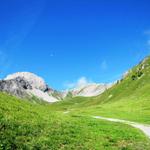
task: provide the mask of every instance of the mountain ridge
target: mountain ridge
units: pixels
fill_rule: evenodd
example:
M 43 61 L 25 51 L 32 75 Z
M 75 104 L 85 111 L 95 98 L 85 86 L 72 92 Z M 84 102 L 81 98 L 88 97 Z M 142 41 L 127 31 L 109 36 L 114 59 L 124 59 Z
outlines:
M 23 98 L 28 97 L 32 98 L 34 96 L 47 102 L 55 102 L 59 100 L 53 96 L 52 97 L 52 93 L 56 92 L 46 84 L 44 80 L 40 77 L 32 73 L 28 72 L 19 72 L 7 76 L 7 77 L 0 81 L 0 90 L 4 92 L 7 92 L 13 95 Z
M 2 80 L 0 80 L 0 91 L 6 92 L 11 94 L 22 98 L 26 97 L 30 97 L 34 96 L 38 98 L 47 102 L 55 102 L 66 99 L 68 97 L 87 97 L 92 97 L 99 96 L 104 93 L 104 92 L 117 84 L 121 83 L 124 80 L 132 73 L 132 69 L 130 69 L 123 74 L 122 78 L 113 83 L 108 84 L 100 83 L 102 84 L 96 83 L 89 83 L 83 86 L 79 86 L 65 91 L 58 91 L 50 87 L 46 83 L 44 79 L 38 76 L 33 73 L 29 72 L 18 72 L 7 76 Z M 144 75 L 142 71 L 143 70 L 147 67 L 146 61 L 147 62 L 148 61 L 150 57 L 146 57 L 145 59 L 140 62 L 137 66 L 140 65 L 142 65 L 141 66 L 137 72 L 133 75 L 131 76 L 132 80 L 136 80 L 138 78 L 143 76 Z M 110 95 L 109 98 L 113 96 L 111 95 Z M 134 69 L 136 66 L 132 68 Z
M 99 95 L 95 97 L 85 98 L 81 97 L 75 98 L 69 98 L 65 101 L 59 102 L 55 104 L 52 105 L 52 109 L 70 111 L 75 111 L 75 110 L 79 112 L 79 114 L 87 114 L 91 115 L 100 116 L 111 118 L 125 119 L 130 121 L 139 122 L 143 123 L 150 124 L 150 118 L 149 120 L 150 112 L 150 96 L 149 92 L 150 86 L 150 57 L 148 56 L 143 60 L 135 66 L 130 69 L 127 73 L 110 88 L 100 95 Z
M 96 96 L 102 93 L 110 87 L 111 87 L 110 84 L 102 84 L 92 83 L 85 85 L 81 87 L 76 87 L 76 88 L 64 91 L 58 91 L 48 86 L 44 80 L 44 79 L 38 76 L 33 73 L 29 72 L 16 72 L 18 73 L 14 73 L 7 76 L 2 80 L 0 80 L 0 91 L 6 92 L 11 94 L 22 98 L 27 97 L 27 98 L 30 97 L 34 96 L 47 102 L 56 102 L 64 99 L 69 95 L 71 95 L 71 97 L 75 97 L 79 96 L 88 97 Z

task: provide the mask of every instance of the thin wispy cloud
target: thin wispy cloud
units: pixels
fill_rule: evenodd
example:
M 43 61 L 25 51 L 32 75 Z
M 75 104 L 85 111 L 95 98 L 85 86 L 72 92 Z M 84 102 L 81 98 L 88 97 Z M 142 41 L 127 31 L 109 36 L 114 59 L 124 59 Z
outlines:
M 147 41 L 148 46 L 150 46 L 150 40 Z
M 55 55 L 52 53 L 51 52 L 50 57 L 53 57 Z
M 77 81 L 73 82 L 66 82 L 64 85 L 64 87 L 68 89 L 75 88 L 83 87 L 93 82 L 85 77 L 80 77 Z
M 0 52 L 0 67 L 2 67 L 6 66 L 6 65 L 8 61 L 6 53 L 4 53 L 1 49 Z
M 146 35 L 150 35 L 150 30 L 145 30 L 144 33 Z
M 108 66 L 107 62 L 105 61 L 107 60 L 104 60 L 102 61 L 100 66 L 101 70 L 107 70 Z
M 21 12 L 21 14 L 17 17 L 12 15 L 12 17 L 11 19 L 13 23 L 13 25 L 18 26 L 18 28 L 12 28 L 11 23 L 8 32 L 8 37 L 5 41 L 3 45 L 4 48 L 9 49 L 14 49 L 18 48 L 31 33 L 35 26 L 38 21 L 39 18 L 45 7 L 45 3 L 47 3 L 43 0 L 44 1 L 39 0 L 41 1 L 33 2 L 33 5 L 32 3 L 30 8 L 28 8 L 25 4 L 26 12 L 26 13 Z M 21 16 L 23 15 L 24 20 L 22 21 L 21 22 L 22 17 Z M 32 15 L 30 15 L 30 11 L 32 10 Z M 17 21 L 15 20 L 18 19 Z
M 4 51 L 0 50 L 0 75 L 6 74 L 5 73 L 8 68 L 9 70 L 9 68 L 11 64 L 9 59 L 8 58 L 8 57 Z
M 146 44 L 149 51 L 150 47 L 150 28 L 149 30 L 145 30 L 144 33 L 146 35 L 147 39 Z

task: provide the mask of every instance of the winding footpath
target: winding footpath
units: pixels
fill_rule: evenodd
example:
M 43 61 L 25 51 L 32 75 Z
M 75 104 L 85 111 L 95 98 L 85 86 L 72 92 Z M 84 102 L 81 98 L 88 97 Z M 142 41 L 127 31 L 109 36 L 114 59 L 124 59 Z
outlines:
M 114 122 L 122 123 L 127 124 L 131 126 L 139 129 L 149 138 L 150 138 L 150 125 L 146 125 L 142 124 L 129 121 L 118 119 L 109 118 L 98 116 L 92 116 L 93 118 L 98 119 L 109 121 Z
M 130 121 L 119 119 L 110 118 L 99 116 L 92 116 L 92 118 L 104 120 L 108 121 L 121 123 L 129 125 L 135 128 L 140 129 L 149 139 L 150 137 L 150 125 L 142 124 Z M 70 111 L 65 111 L 64 114 L 66 114 L 70 113 Z

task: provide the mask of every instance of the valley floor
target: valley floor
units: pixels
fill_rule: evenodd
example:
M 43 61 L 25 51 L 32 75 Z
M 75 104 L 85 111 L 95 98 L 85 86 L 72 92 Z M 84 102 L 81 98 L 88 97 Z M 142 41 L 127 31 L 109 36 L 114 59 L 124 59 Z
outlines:
M 150 140 L 141 131 L 126 124 L 104 121 L 80 114 L 76 111 L 69 113 L 61 113 L 64 111 L 56 111 L 52 110 L 50 106 L 46 104 L 39 104 L 35 102 L 30 102 L 27 100 L 21 100 L 6 94 L 0 93 L 0 149 L 2 150 L 9 149 L 7 150 L 17 149 L 21 150 L 22 149 L 26 150 L 30 149 L 51 150 L 110 150 L 119 150 L 123 149 L 136 150 L 150 150 Z

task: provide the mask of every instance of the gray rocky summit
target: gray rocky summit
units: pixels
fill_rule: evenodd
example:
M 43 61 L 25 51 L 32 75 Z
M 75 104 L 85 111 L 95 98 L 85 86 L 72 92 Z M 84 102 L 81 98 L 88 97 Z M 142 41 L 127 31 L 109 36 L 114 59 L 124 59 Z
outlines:
M 71 94 L 73 97 L 80 96 L 87 97 L 96 96 L 103 93 L 106 90 L 112 86 L 112 84 L 99 84 L 93 83 L 87 84 L 83 86 L 77 87 L 73 89 L 68 90 L 63 92 L 60 92 L 49 87 L 44 80 L 40 77 L 32 73 L 28 72 L 19 72 L 7 76 L 7 77 L 2 80 L 0 80 L 0 91 L 9 93 L 10 94 L 23 98 L 28 97 L 32 98 L 33 96 L 37 98 L 41 99 L 48 102 L 55 102 L 64 99 L 71 93 Z
M 23 79 L 19 77 L 16 77 L 16 78 L 8 80 L 1 80 L 0 83 L 0 91 L 2 91 L 15 95 L 20 97 L 24 97 L 26 95 L 25 90 L 29 89 L 30 91 L 32 88 L 32 86 L 28 83 L 30 82 L 26 81 Z
M 0 80 L 0 91 L 9 93 L 16 96 L 23 98 L 26 97 L 30 97 L 34 96 L 45 101 L 49 102 L 53 102 L 58 101 L 58 96 L 57 98 L 53 96 L 55 91 L 52 88 L 48 87 L 48 86 L 42 78 L 32 73 L 28 72 L 17 72 L 19 73 L 12 74 L 7 76 L 4 80 Z

